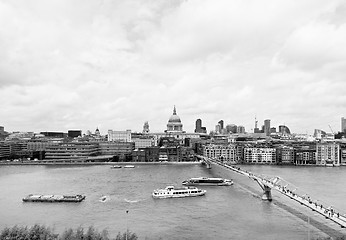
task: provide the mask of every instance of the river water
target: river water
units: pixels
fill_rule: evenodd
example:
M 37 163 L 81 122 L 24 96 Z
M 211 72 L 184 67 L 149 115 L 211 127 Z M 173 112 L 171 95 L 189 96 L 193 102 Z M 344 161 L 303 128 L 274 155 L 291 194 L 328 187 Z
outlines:
M 253 180 L 230 171 L 215 167 L 208 169 L 198 164 L 174 164 L 170 165 L 137 165 L 132 169 L 111 169 L 109 165 L 81 166 L 0 166 L 0 229 L 17 225 L 31 226 L 37 223 L 52 227 L 58 233 L 70 227 L 76 228 L 80 226 L 86 228 L 93 226 L 100 230 L 106 229 L 114 238 L 118 232 L 125 232 L 127 227 L 141 239 L 261 239 L 314 239 L 346 233 L 337 225 L 273 191 L 273 202 L 262 201 L 260 188 Z M 240 166 L 254 173 L 281 177 L 298 191 L 307 193 L 321 203 L 332 205 L 342 213 L 346 213 L 346 168 L 255 166 Z M 171 185 L 180 186 L 183 180 L 200 176 L 233 178 L 235 183 L 233 186 L 216 187 L 200 187 L 207 190 L 207 194 L 201 197 L 173 199 L 154 199 L 150 196 L 153 190 Z M 82 194 L 87 196 L 86 200 L 80 203 L 24 203 L 21 199 L 30 193 L 39 194 Z

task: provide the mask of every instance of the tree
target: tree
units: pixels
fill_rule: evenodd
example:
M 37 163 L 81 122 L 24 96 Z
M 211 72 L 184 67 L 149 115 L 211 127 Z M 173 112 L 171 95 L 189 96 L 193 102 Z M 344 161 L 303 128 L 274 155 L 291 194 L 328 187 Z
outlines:
M 30 240 L 56 240 L 58 239 L 58 235 L 53 233 L 51 229 L 44 226 L 41 226 L 37 224 L 35 225 L 29 229 L 26 227 L 21 227 L 15 226 L 11 228 L 7 228 L 3 229 L 0 235 L 0 239 L 9 240 L 15 239 Z
M 54 234 L 50 228 L 49 228 L 37 224 L 30 228 L 26 227 L 21 227 L 15 226 L 11 228 L 5 228 L 1 231 L 0 236 L 0 240 L 111 240 L 108 235 L 108 231 L 104 230 L 100 232 L 91 226 L 85 231 L 82 227 L 78 227 L 78 228 L 74 230 L 71 228 L 67 229 L 61 234 Z M 120 231 L 116 237 L 116 240 L 138 240 L 137 234 L 127 231 L 127 235 L 126 233 L 121 234 Z
M 127 233 L 127 237 L 126 234 L 126 232 L 122 234 L 119 232 L 117 235 L 115 240 L 137 240 L 138 238 L 136 234 L 131 232 L 128 229 Z

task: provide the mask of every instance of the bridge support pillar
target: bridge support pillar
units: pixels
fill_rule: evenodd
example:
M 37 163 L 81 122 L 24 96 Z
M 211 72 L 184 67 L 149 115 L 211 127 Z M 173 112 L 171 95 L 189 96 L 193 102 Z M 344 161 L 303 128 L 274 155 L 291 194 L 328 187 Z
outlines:
M 209 169 L 213 168 L 211 167 L 211 163 L 208 162 L 206 165 L 208 169 Z
M 262 186 L 261 186 L 263 190 L 262 200 L 272 201 L 271 188 L 265 185 L 264 185 Z

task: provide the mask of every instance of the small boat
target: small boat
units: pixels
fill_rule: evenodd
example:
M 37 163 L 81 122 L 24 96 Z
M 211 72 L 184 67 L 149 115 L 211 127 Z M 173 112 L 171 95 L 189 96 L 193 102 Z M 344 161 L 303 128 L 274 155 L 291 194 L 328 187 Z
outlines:
M 133 165 L 125 165 L 124 168 L 135 168 L 135 166 Z
M 164 189 L 158 189 L 153 191 L 152 196 L 154 198 L 175 198 L 190 197 L 201 196 L 205 195 L 206 191 L 207 190 L 202 190 L 195 187 L 188 187 L 176 188 L 173 186 L 168 186 Z
M 100 199 L 101 202 L 105 202 L 110 199 L 106 196 L 102 196 Z
M 233 185 L 233 180 L 226 179 L 220 178 L 212 178 L 202 177 L 198 177 L 196 178 L 191 178 L 182 182 L 183 185 L 191 186 L 196 185 L 201 185 L 218 186 L 226 186 Z
M 86 197 L 87 196 L 81 195 L 37 195 L 31 194 L 21 199 L 25 202 L 79 202 L 83 201 Z
M 326 159 L 325 166 L 328 167 L 334 167 L 334 161 L 329 159 L 327 161 Z
M 118 165 L 114 165 L 110 167 L 110 168 L 114 169 L 112 168 L 116 169 L 118 168 L 122 168 L 122 166 Z

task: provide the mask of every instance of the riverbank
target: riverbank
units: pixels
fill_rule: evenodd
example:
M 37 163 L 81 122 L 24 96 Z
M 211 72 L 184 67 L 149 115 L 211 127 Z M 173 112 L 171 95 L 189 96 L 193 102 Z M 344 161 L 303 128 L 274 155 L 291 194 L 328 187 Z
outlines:
M 184 165 L 193 165 L 200 164 L 202 163 L 198 161 L 190 162 L 61 162 L 57 161 L 51 162 L 31 161 L 26 161 L 22 162 L 0 162 L 0 166 L 10 166 L 31 165 L 83 165 L 87 166 L 88 165 L 92 166 L 99 165 L 110 165 L 108 166 L 117 165 L 122 165 L 120 166 L 127 165 L 177 165 L 175 164 Z

